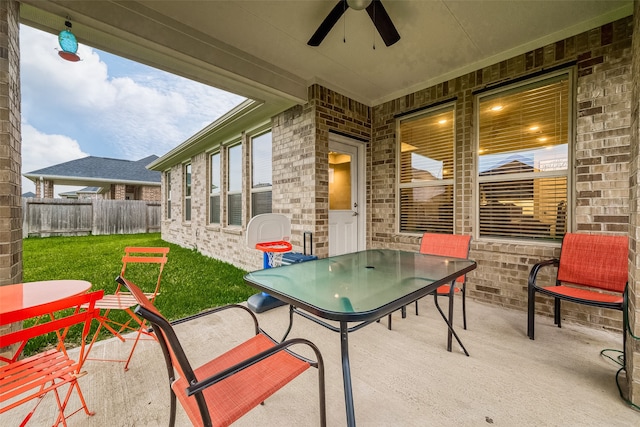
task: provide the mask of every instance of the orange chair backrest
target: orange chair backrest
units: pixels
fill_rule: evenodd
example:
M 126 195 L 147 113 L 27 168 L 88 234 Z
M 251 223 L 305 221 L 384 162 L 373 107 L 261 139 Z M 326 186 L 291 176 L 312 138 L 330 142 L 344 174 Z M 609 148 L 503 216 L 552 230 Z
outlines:
M 427 254 L 460 258 L 468 258 L 471 236 L 469 235 L 430 233 L 424 233 L 421 242 L 420 253 Z M 455 280 L 458 282 L 464 282 L 466 276 L 462 275 Z
M 628 280 L 628 253 L 628 236 L 596 235 L 573 233 L 566 233 L 563 240 L 557 277 L 557 281 L 593 287 L 610 291 L 623 293 Z
M 122 259 L 122 268 L 119 276 L 126 277 L 126 271 L 129 264 L 137 263 L 152 264 L 154 263 L 159 265 L 159 270 L 154 293 L 157 294 L 159 292 L 162 275 L 164 267 L 168 260 L 167 255 L 170 249 L 169 247 L 125 247 L 125 254 Z
M 123 263 L 121 274 L 123 277 L 128 263 L 158 263 L 160 266 L 160 275 L 168 259 L 167 255 L 169 252 L 170 248 L 166 247 L 125 247 L 125 254 L 122 259 Z

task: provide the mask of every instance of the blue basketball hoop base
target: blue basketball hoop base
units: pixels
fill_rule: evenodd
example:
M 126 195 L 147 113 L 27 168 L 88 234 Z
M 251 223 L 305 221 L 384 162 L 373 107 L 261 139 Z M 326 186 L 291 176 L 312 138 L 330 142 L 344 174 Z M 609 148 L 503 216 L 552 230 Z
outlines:
M 286 304 L 284 302 L 266 293 L 262 292 L 253 295 L 247 299 L 247 303 L 248 307 L 255 313 L 261 313 L 268 310 L 281 306 Z
M 249 309 L 256 313 L 260 313 L 286 304 L 278 299 L 264 292 L 260 292 L 251 296 L 247 300 L 247 305 Z M 266 252 L 264 252 L 263 257 L 263 268 L 273 268 L 269 259 L 269 254 Z

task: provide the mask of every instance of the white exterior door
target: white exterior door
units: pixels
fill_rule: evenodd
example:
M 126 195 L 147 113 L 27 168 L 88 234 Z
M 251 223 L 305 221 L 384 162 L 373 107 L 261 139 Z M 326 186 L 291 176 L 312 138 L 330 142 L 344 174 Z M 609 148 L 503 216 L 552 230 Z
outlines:
M 329 256 L 334 256 L 365 249 L 364 198 L 364 168 L 362 163 L 364 156 L 364 145 L 357 141 L 331 134 L 329 144 Z

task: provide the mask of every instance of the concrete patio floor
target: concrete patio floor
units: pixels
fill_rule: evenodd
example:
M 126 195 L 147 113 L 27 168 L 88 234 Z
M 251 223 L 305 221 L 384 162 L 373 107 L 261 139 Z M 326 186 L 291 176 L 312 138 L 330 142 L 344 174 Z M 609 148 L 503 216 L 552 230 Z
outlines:
M 640 412 L 631 408 L 620 398 L 615 379 L 619 366 L 599 354 L 602 349 L 622 349 L 621 334 L 569 324 L 558 330 L 550 318 L 538 316 L 535 342 L 526 338 L 526 313 L 468 301 L 468 330 L 462 330 L 459 303 L 456 309 L 456 329 L 471 356 L 467 358 L 454 342 L 454 352 L 446 352 L 446 328 L 434 309 L 432 297 L 420 300 L 420 316 L 415 316 L 410 306 L 406 320 L 395 313 L 391 332 L 386 327 L 386 321 L 368 326 L 349 335 L 350 351 L 356 418 L 358 426 L 640 426 Z M 159 345 L 153 341 L 143 341 L 136 350 L 129 372 L 124 372 L 122 363 L 89 361 L 85 365 L 88 374 L 80 380 L 89 408 L 97 413 L 91 418 L 80 412 L 69 419 L 69 426 L 165 426 L 169 418 L 167 379 Z M 311 369 L 237 422 L 237 426 L 316 426 L 319 419 L 316 369 Z M 194 360 L 205 360 L 223 349 L 221 343 L 232 345 L 248 337 L 251 332 L 248 316 L 239 309 L 223 312 L 224 318 L 217 314 L 177 327 Z M 338 335 L 297 315 L 291 335 L 309 338 L 319 346 L 326 364 L 328 426 L 344 426 L 346 422 Z M 286 328 L 288 313 L 285 306 L 258 315 L 261 327 L 279 339 Z M 125 358 L 132 343 L 109 339 L 98 344 L 92 351 L 92 357 Z M 50 425 L 55 417 L 53 398 L 46 397 L 29 425 L 38 426 Z M 0 426 L 16 426 L 26 411 L 18 408 L 0 416 Z M 178 405 L 177 426 L 189 425 L 186 415 Z

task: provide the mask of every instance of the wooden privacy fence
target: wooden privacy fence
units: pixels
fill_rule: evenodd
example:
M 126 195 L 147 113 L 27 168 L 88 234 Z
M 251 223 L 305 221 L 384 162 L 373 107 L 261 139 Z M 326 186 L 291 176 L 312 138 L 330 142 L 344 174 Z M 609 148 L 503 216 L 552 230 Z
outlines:
M 161 202 L 122 200 L 82 199 L 78 200 L 56 199 L 22 198 L 23 214 L 23 237 L 76 236 L 89 235 L 130 234 L 156 232 L 160 232 L 161 212 Z

